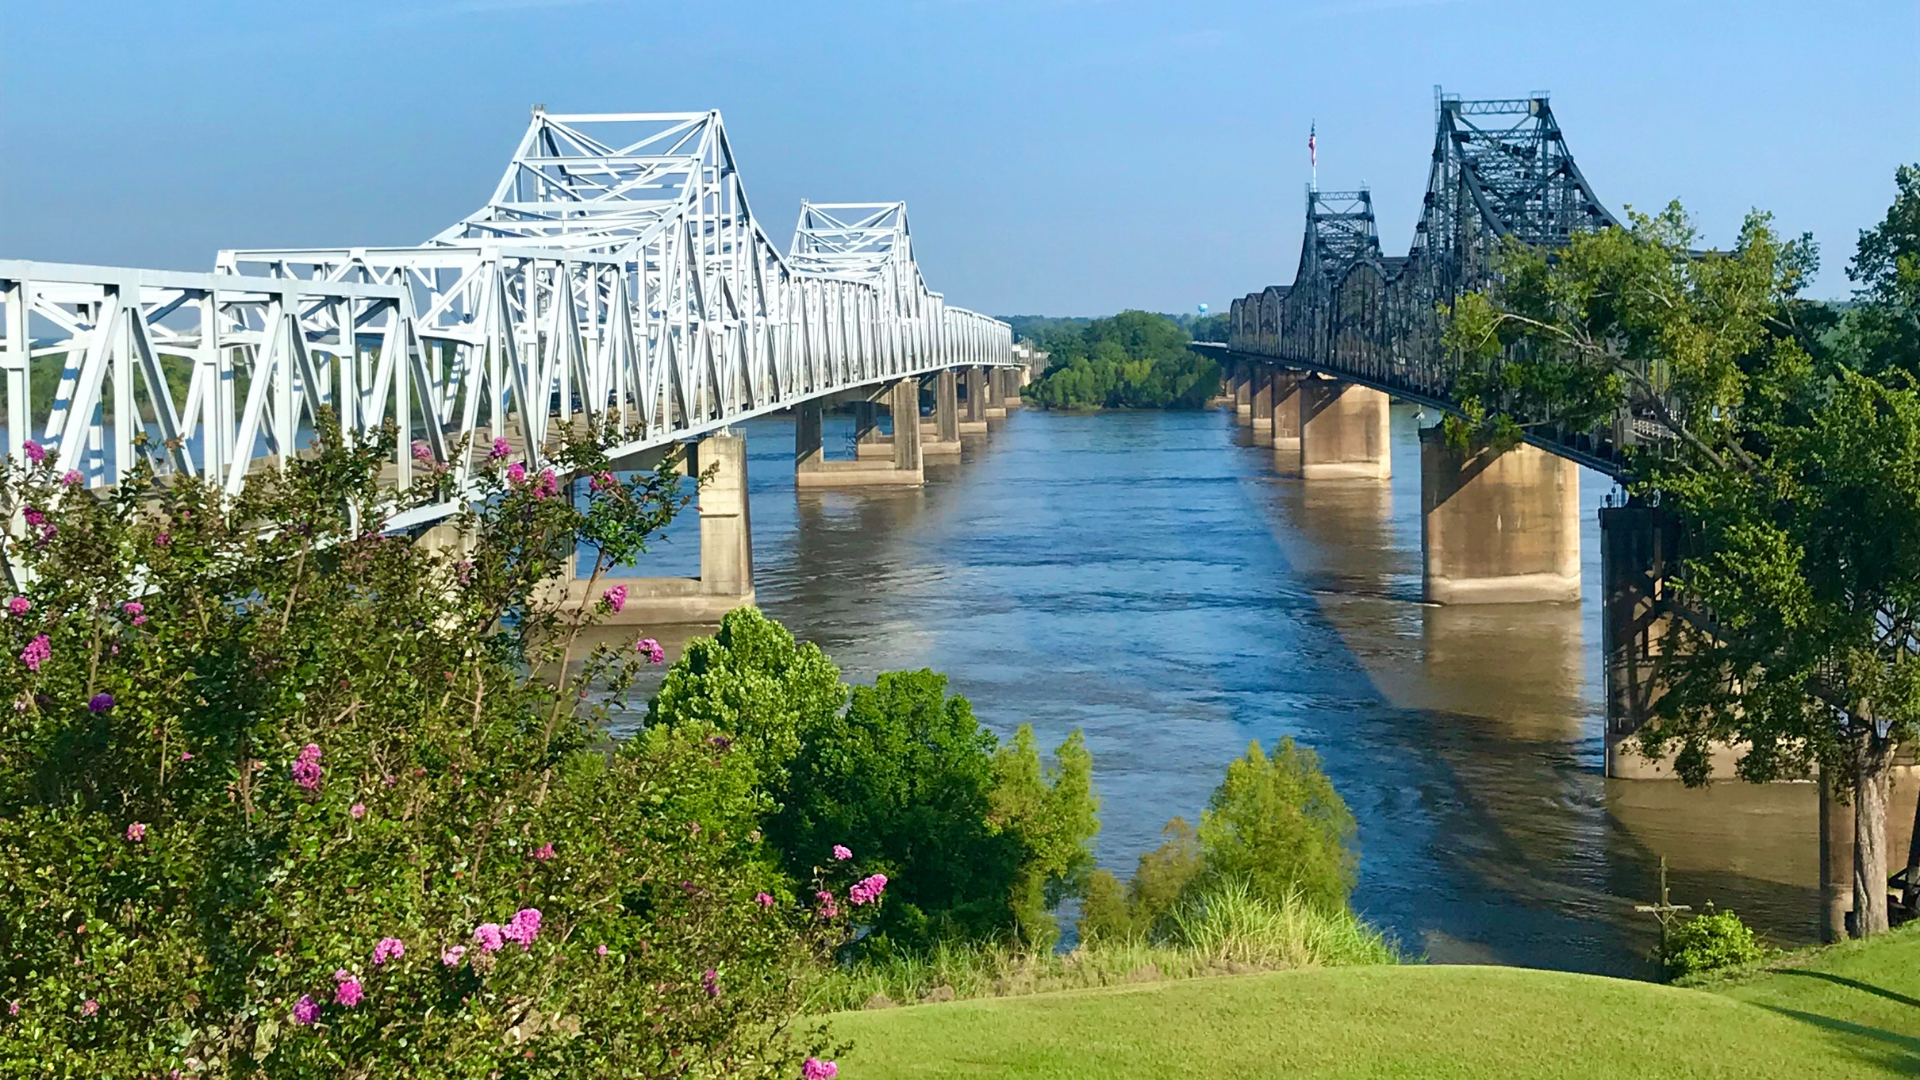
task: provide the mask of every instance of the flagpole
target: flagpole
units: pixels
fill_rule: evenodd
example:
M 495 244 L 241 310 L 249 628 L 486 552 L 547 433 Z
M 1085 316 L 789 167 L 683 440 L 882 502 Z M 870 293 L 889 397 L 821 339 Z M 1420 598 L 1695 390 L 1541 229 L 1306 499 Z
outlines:
M 1317 121 L 1310 124 L 1309 144 L 1311 177 L 1310 190 L 1317 193 L 1317 145 L 1316 141 Z

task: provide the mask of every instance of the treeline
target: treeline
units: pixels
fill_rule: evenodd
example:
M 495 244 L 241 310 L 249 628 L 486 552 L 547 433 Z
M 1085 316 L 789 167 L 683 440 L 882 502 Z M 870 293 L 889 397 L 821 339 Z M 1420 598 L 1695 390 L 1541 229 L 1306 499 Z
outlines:
M 1023 390 L 1023 396 L 1035 406 L 1050 409 L 1198 409 L 1219 392 L 1221 374 L 1217 363 L 1186 348 L 1194 336 L 1173 317 L 1140 311 L 1126 311 L 1112 317 L 1089 320 L 1082 325 L 1068 320 L 1041 330 L 1037 343 L 1051 355 L 1045 374 Z

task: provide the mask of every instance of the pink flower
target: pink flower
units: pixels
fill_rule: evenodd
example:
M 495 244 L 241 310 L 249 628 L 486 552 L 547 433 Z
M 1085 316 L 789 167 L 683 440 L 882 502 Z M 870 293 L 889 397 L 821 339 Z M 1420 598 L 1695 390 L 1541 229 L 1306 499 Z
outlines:
M 852 858 L 852 852 L 844 845 L 837 844 L 832 847 L 831 853 L 834 860 L 839 861 L 845 861 Z
M 610 490 L 618 487 L 619 482 L 613 473 L 608 471 L 601 471 L 589 479 L 589 489 L 596 492 L 604 490 Z
M 154 543 L 158 546 L 168 546 L 170 543 L 170 533 L 164 531 L 157 534 L 154 538 Z
M 33 672 L 39 672 L 42 664 L 51 657 L 50 641 L 47 635 L 42 634 L 35 637 L 25 648 L 20 655 L 20 659 Z
M 291 770 L 292 779 L 301 787 L 310 793 L 317 791 L 321 784 L 323 773 L 320 763 L 322 754 L 318 745 L 309 743 L 300 753 Z
M 367 809 L 364 803 L 356 802 L 350 808 L 350 815 L 356 821 L 364 819 Z
M 651 638 L 644 638 L 636 642 L 636 650 L 648 659 L 651 664 L 658 666 L 664 662 L 664 651 L 659 642 Z
M 710 968 L 703 973 L 702 980 L 703 987 L 710 998 L 717 998 L 721 996 L 718 972 Z
M 506 927 L 502 929 L 501 936 L 522 945 L 523 949 L 529 948 L 537 937 L 542 919 L 539 909 L 529 908 L 517 911 Z
M 616 613 L 622 610 L 627 596 L 627 588 L 623 585 L 616 585 L 606 590 L 603 596 L 603 601 Z
M 849 888 L 849 898 L 856 907 L 878 900 L 888 881 L 886 875 L 877 873 L 866 877 Z
M 596 955 L 601 956 L 606 956 L 609 951 L 608 946 L 601 944 L 596 949 Z
M 388 961 L 402 958 L 405 954 L 405 947 L 401 939 L 390 937 L 383 937 L 376 945 L 372 955 L 372 961 L 375 966 L 380 966 Z
M 510 483 L 517 485 L 524 482 L 526 475 L 526 469 L 523 463 L 516 462 L 508 467 L 506 474 Z
M 80 1012 L 83 1017 L 91 1017 L 96 1015 L 99 1011 L 100 1006 L 97 1000 L 91 999 L 86 999 L 80 1008 Z
M 348 1008 L 356 1007 L 364 998 L 364 990 L 360 981 L 343 968 L 334 973 L 337 984 L 335 996 L 336 1003 Z
M 31 603 L 25 596 L 14 596 L 7 601 L 7 610 L 15 616 L 24 616 L 31 608 Z
M 411 455 L 416 461 L 429 462 L 433 460 L 433 456 L 430 446 L 423 440 L 415 440 L 411 447 Z
M 190 751 L 182 751 L 179 757 L 179 762 L 184 763 L 193 760 L 194 756 Z
M 485 923 L 476 927 L 472 934 L 473 939 L 480 947 L 483 953 L 491 953 L 497 951 L 503 947 L 503 934 L 501 926 L 496 923 Z
M 756 894 L 754 901 L 764 908 L 772 908 L 776 900 L 768 893 L 763 891 Z
M 544 469 L 541 474 L 534 490 L 536 499 L 544 499 L 558 493 L 559 487 L 556 477 L 552 469 Z
M 127 840 L 131 842 L 142 842 L 146 833 L 146 824 L 139 822 L 133 822 L 127 826 L 125 834 Z
M 510 443 L 503 437 L 496 437 L 493 441 L 489 455 L 489 460 L 498 460 L 506 458 L 511 452 Z
M 23 518 L 26 524 L 32 527 L 41 527 L 45 521 L 45 516 L 43 512 L 33 507 L 28 507 L 23 512 Z
M 825 1061 L 809 1056 L 803 1064 L 803 1080 L 834 1080 L 838 1074 L 837 1064 L 831 1061 Z
M 63 475 L 62 482 L 65 486 L 73 487 L 81 485 L 84 481 L 84 476 L 78 470 L 70 470 Z
M 137 626 L 142 625 L 147 621 L 147 617 L 144 613 L 144 605 L 136 601 L 129 601 L 122 605 L 123 612 L 131 617 L 131 624 Z
M 832 893 L 826 890 L 816 891 L 816 898 L 819 904 L 819 913 L 820 917 L 829 919 L 837 917 L 839 913 L 837 903 Z
M 43 446 L 32 439 L 27 439 L 24 444 L 23 449 L 29 460 L 35 465 L 41 464 L 47 458 L 47 451 Z
M 455 967 L 459 965 L 467 949 L 464 945 L 453 945 L 444 950 L 441 956 L 441 961 L 444 966 Z
M 534 852 L 533 856 L 537 861 L 544 862 L 551 860 L 555 853 L 551 842 L 547 842 Z
M 309 1026 L 315 1023 L 321 1014 L 321 1005 L 309 994 L 302 996 L 294 1005 L 291 1015 L 294 1022 L 304 1026 Z
M 8 1008 L 8 1012 L 10 1016 L 18 1016 L 21 1010 L 20 1003 L 16 1000 L 10 1002 Z

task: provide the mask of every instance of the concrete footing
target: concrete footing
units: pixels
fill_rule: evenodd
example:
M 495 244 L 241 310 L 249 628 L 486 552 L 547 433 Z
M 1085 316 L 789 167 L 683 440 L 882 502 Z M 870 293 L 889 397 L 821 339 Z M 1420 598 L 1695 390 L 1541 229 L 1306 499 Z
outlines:
M 1279 369 L 1272 374 L 1272 413 L 1269 435 L 1273 451 L 1276 470 L 1283 475 L 1299 475 L 1301 466 L 1301 385 L 1306 376 L 1301 372 Z
M 908 378 L 895 381 L 886 392 L 887 405 L 895 424 L 891 438 L 880 433 L 872 402 L 856 403 L 856 459 L 852 461 L 828 460 L 824 457 L 821 434 L 824 406 L 818 401 L 797 405 L 795 460 L 795 485 L 800 489 L 882 486 L 916 486 L 925 482 L 919 413 L 919 379 Z
M 1260 367 L 1253 370 L 1250 394 L 1250 405 L 1249 422 L 1255 445 L 1272 446 L 1274 423 L 1273 408 L 1276 374 L 1276 368 Z
M 1391 477 L 1389 396 L 1365 386 L 1312 376 L 1299 383 L 1301 476 L 1308 479 L 1358 479 L 1383 480 Z
M 1581 592 L 1579 483 L 1576 463 L 1524 443 L 1501 452 L 1492 448 L 1457 448 L 1449 444 L 1441 427 L 1421 431 L 1422 540 L 1425 599 L 1446 604 L 1578 601 Z

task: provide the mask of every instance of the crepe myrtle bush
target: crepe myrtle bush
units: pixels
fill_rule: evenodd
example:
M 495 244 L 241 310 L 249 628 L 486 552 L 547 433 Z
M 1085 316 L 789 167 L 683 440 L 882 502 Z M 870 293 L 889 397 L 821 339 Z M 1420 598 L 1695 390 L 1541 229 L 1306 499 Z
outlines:
M 88 490 L 56 455 L 29 444 L 29 466 L 0 465 L 0 504 L 13 583 L 0 601 L 0 1076 L 177 1077 L 793 1077 L 831 1053 L 821 1032 L 796 1029 L 798 976 L 847 939 L 858 860 L 823 859 L 817 880 L 797 886 L 771 868 L 753 824 L 766 810 L 749 762 L 714 728 L 689 724 L 615 744 L 601 732 L 641 665 L 658 662 L 657 646 L 582 633 L 625 599 L 601 592 L 604 572 L 640 552 L 685 502 L 672 464 L 635 478 L 615 475 L 587 432 L 532 467 L 504 440 L 474 451 L 479 501 L 423 538 L 383 530 L 396 507 L 453 495 L 448 468 L 416 451 L 418 483 L 398 498 L 379 488 L 385 442 L 326 436 L 228 498 L 213 483 L 141 469 L 111 490 Z M 568 609 L 557 582 L 585 549 L 598 550 L 584 602 Z

